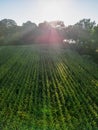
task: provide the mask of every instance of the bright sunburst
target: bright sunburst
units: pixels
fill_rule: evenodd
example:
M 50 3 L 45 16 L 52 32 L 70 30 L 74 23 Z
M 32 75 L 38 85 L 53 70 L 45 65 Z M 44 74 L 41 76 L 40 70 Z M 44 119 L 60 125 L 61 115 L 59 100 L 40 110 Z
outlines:
M 44 6 L 43 12 L 45 16 L 46 17 L 49 19 L 59 19 L 59 17 L 62 13 L 62 11 L 61 6 L 57 3 L 59 2 L 54 2 L 56 1 L 52 2 L 45 3 L 47 4 L 45 5 Z
M 41 2 L 39 4 L 39 8 L 40 12 L 39 16 L 40 14 L 41 18 L 45 18 L 44 19 L 49 21 L 54 20 L 59 20 L 65 18 L 63 17 L 68 17 L 68 10 L 69 6 L 68 8 L 68 2 L 65 0 L 60 0 L 62 1 L 58 0 L 47 0 L 49 1 L 45 0 L 47 1 Z

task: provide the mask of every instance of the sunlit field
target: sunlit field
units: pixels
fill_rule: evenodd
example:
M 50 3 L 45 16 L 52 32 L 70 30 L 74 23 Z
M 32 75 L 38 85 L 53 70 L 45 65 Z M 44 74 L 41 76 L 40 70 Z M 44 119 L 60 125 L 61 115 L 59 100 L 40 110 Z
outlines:
M 45 45 L 25 45 L 23 46 L 1 46 L 0 49 L 0 130 L 97 130 L 98 128 L 98 65 L 93 62 L 91 58 L 87 57 L 82 57 L 77 53 L 71 50 L 59 46 Z

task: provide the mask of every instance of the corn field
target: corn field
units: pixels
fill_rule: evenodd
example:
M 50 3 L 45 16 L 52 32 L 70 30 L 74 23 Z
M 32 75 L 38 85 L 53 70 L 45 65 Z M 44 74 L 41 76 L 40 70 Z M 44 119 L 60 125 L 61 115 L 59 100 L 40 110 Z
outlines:
M 54 47 L 47 45 L 25 45 L 23 46 L 1 46 L 0 49 L 0 130 L 97 130 L 98 128 L 98 65 L 93 62 L 89 57 L 84 57 L 69 49 L 66 49 L 62 47 Z

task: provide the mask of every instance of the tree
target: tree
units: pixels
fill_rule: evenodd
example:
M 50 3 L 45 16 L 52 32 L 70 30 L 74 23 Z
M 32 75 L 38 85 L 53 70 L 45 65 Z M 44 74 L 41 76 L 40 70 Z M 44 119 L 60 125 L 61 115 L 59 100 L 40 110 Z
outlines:
M 22 27 L 25 29 L 29 30 L 33 30 L 36 29 L 37 25 L 36 24 L 31 22 L 32 21 L 28 21 L 25 23 L 23 23 Z
M 83 29 L 88 30 L 89 30 L 89 31 L 93 29 L 95 25 L 95 21 L 91 22 L 91 20 L 89 19 L 83 19 L 81 20 L 77 23 L 75 24 L 78 25 Z
M 92 35 L 93 33 L 93 38 L 94 42 L 97 42 L 98 44 L 98 25 L 94 27 L 93 31 Z
M 4 19 L 0 21 L 0 26 L 4 26 L 8 28 L 12 27 L 17 26 L 17 24 L 14 20 L 10 19 Z

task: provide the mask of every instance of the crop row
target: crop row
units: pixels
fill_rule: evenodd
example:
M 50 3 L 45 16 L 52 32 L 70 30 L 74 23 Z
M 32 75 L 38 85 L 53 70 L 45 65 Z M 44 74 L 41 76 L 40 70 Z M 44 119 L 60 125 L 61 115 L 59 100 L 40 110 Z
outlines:
M 98 127 L 98 88 L 97 84 L 98 82 L 98 78 L 97 74 L 98 72 L 97 65 L 92 61 L 88 59 L 85 59 L 81 56 L 76 53 L 69 50 L 49 48 L 46 46 L 35 46 L 5 47 L 1 48 L 0 53 L 0 112 L 0 130 L 8 130 L 12 129 L 13 130 L 17 129 L 22 130 L 22 129 L 31 130 L 67 130 L 90 129 L 94 129 Z M 94 72 L 92 71 L 94 66 Z

